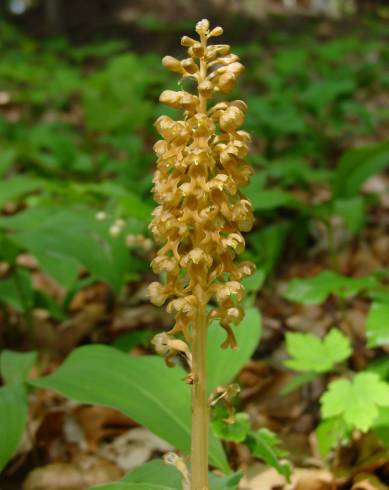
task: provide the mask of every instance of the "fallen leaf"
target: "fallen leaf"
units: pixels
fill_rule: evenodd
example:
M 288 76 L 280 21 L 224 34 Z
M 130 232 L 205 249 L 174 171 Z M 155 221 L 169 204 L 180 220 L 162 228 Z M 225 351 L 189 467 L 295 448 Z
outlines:
M 383 483 L 379 478 L 374 475 L 370 474 L 365 474 L 361 473 L 354 478 L 354 483 L 351 490 L 389 490 L 389 486 Z

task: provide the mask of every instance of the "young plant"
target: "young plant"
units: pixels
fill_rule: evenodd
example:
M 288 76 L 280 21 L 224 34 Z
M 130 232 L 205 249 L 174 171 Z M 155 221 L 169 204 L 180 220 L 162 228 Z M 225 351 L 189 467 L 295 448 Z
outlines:
M 192 398 L 191 490 L 208 490 L 208 442 L 209 408 L 207 396 L 206 342 L 208 325 L 211 319 L 218 319 L 227 336 L 221 347 L 237 348 L 231 325 L 240 323 L 244 313 L 240 306 L 244 290 L 241 280 L 253 272 L 254 266 L 248 262 L 237 263 L 234 258 L 243 251 L 245 244 L 241 231 L 250 231 L 253 221 L 252 209 L 249 201 L 243 197 L 239 188 L 247 184 L 252 169 L 244 161 L 250 140 L 248 133 L 237 129 L 242 125 L 247 107 L 243 101 L 219 102 L 209 108 L 208 103 L 212 95 L 229 93 L 244 68 L 236 55 L 230 53 L 230 47 L 224 44 L 208 45 L 208 40 L 224 33 L 221 27 L 210 28 L 209 21 L 204 19 L 195 26 L 199 40 L 184 36 L 180 43 L 188 49 L 188 58 L 181 61 L 170 56 L 163 58 L 163 66 L 187 79 L 193 79 L 196 85 L 196 92 L 164 90 L 159 99 L 162 103 L 184 112 L 184 119 L 176 121 L 167 116 L 160 116 L 154 124 L 163 139 L 157 142 L 154 148 L 158 158 L 154 181 L 154 196 L 159 205 L 155 210 L 150 227 L 155 236 L 163 245 L 152 262 L 153 272 L 163 274 L 163 282 L 153 282 L 149 288 L 151 301 L 159 307 L 168 301 L 167 310 L 175 316 L 176 324 L 167 334 L 159 334 L 155 340 L 156 349 L 168 359 L 178 350 L 183 350 L 192 370 L 187 381 L 193 385 Z M 181 334 L 191 347 L 190 351 L 183 341 L 178 342 L 174 337 Z

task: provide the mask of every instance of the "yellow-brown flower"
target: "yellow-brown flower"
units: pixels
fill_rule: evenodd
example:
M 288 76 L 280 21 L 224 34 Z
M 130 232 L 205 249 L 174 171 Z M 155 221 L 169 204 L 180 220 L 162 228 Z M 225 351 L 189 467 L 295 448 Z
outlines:
M 195 95 L 185 91 L 165 90 L 160 97 L 160 102 L 183 111 L 183 119 L 177 122 L 167 116 L 160 116 L 154 125 L 162 138 L 154 147 L 158 160 L 154 180 L 154 198 L 160 205 L 155 209 L 150 227 L 157 240 L 164 243 L 151 265 L 156 273 L 163 273 L 163 283 L 151 283 L 149 290 L 152 302 L 159 306 L 168 300 L 167 310 L 175 316 L 176 322 L 170 334 L 181 332 L 189 342 L 198 309 L 212 305 L 208 318 L 217 318 L 228 335 L 222 347 L 237 346 L 230 324 L 238 324 L 244 315 L 240 306 L 243 296 L 242 278 L 253 273 L 254 266 L 248 262 L 240 263 L 235 259 L 244 249 L 245 243 L 242 233 L 250 229 L 253 222 L 252 207 L 238 189 L 247 184 L 252 169 L 243 161 L 247 153 L 250 140 L 248 133 L 239 129 L 243 123 L 247 106 L 243 101 L 219 102 L 212 107 L 208 107 L 208 100 L 217 93 L 225 94 L 231 91 L 244 68 L 236 55 L 230 53 L 230 46 L 222 44 L 208 45 L 208 40 L 223 33 L 222 27 L 211 29 L 207 20 L 202 20 L 195 27 L 200 40 L 184 36 L 180 43 L 187 48 L 188 57 L 182 60 L 167 56 L 163 59 L 163 66 L 185 78 L 194 79 L 198 87 Z

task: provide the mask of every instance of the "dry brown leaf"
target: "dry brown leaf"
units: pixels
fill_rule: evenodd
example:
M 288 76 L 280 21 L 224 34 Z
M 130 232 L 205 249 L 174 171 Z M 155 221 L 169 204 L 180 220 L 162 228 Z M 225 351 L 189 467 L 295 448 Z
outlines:
M 98 452 L 105 459 L 115 462 L 123 471 L 127 472 L 132 469 L 143 464 L 156 452 L 165 453 L 174 449 L 171 446 L 156 436 L 146 429 L 141 427 L 133 429 L 114 439 L 112 443 L 108 444 Z
M 265 466 L 261 464 L 256 464 L 248 469 L 247 473 L 241 482 L 240 490 L 336 490 L 336 486 L 333 477 L 329 471 L 322 469 L 313 469 L 297 468 L 293 471 L 290 484 L 288 484 L 282 476 L 274 469 L 269 469 Z
M 102 440 L 121 434 L 135 424 L 131 419 L 117 410 L 108 407 L 96 406 L 79 406 L 74 413 L 74 417 L 84 434 L 90 450 L 96 450 Z
M 389 490 L 389 486 L 385 484 L 374 475 L 366 473 L 361 473 L 354 478 L 354 483 L 351 490 Z
M 108 482 L 121 478 L 122 474 L 118 468 L 111 463 L 104 461 L 95 461 L 95 464 L 88 467 L 82 467 L 78 465 L 70 463 L 56 463 L 34 469 L 28 476 L 23 485 L 23 490 L 83 490 L 89 488 L 89 486 Z

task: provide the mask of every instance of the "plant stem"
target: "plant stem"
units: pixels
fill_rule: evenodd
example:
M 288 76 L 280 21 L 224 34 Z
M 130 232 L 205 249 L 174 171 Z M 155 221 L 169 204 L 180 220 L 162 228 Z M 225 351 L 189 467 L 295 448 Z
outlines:
M 192 368 L 193 382 L 192 395 L 192 431 L 191 454 L 191 490 L 208 490 L 208 440 L 209 410 L 207 394 L 207 371 L 206 360 L 207 330 L 208 324 L 206 308 L 207 302 L 205 300 L 203 292 L 199 286 L 196 296 L 200 301 L 196 324 L 193 329 L 192 360 L 193 363 Z M 205 80 L 207 75 L 207 63 L 204 54 L 200 60 L 200 64 L 199 83 Z M 207 113 L 207 99 L 199 93 L 200 112 Z M 205 35 L 200 35 L 202 46 L 205 52 L 207 41 Z
M 193 344 L 192 348 L 193 364 L 192 414 L 192 436 L 191 459 L 192 468 L 191 475 L 191 490 L 208 490 L 208 435 L 209 411 L 207 395 L 206 375 L 207 318 L 205 305 L 199 309 L 196 325 L 193 331 Z

